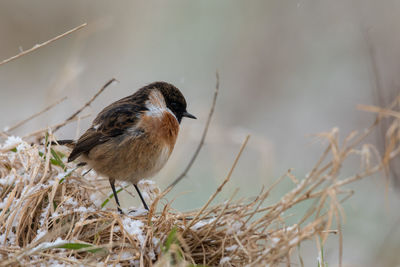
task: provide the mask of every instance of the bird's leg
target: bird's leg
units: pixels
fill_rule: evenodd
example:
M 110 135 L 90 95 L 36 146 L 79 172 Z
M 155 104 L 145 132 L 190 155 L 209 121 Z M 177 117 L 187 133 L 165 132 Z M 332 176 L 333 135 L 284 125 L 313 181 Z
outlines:
M 121 210 L 119 201 L 117 195 L 117 193 L 115 187 L 115 179 L 109 178 L 109 180 L 113 193 L 115 200 L 117 204 L 117 208 L 119 212 L 119 213 L 123 214 L 122 210 Z
M 143 204 L 145 209 L 148 210 L 149 210 L 149 209 L 139 189 L 137 185 L 138 184 L 133 184 Z

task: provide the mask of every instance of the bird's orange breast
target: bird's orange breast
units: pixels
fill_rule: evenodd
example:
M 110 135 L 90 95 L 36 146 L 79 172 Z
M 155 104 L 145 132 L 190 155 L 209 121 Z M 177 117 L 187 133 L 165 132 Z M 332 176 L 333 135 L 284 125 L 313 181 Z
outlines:
M 166 110 L 161 114 L 163 115 L 157 117 L 149 115 L 144 114 L 140 121 L 138 127 L 144 130 L 149 139 L 153 142 L 157 143 L 161 143 L 168 146 L 171 154 L 173 149 L 178 135 L 179 129 L 179 124 L 175 116 Z

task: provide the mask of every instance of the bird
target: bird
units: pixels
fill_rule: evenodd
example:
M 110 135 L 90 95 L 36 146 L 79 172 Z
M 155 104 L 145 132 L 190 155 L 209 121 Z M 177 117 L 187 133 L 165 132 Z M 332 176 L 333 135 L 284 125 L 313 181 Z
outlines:
M 68 144 L 73 148 L 68 158 L 68 163 L 75 160 L 79 161 L 79 166 L 87 165 L 99 174 L 108 178 L 117 206 L 118 211 L 122 213 L 115 186 L 116 180 L 129 182 L 133 184 L 146 210 L 149 209 L 137 185 L 140 180 L 150 178 L 160 171 L 168 160 L 174 148 L 177 139 L 181 121 L 184 117 L 193 119 L 197 118 L 188 112 L 186 99 L 178 88 L 168 82 L 153 82 L 141 88 L 134 93 L 107 106 L 99 113 L 93 121 L 91 127 L 84 132 L 77 141 L 71 140 L 60 140 L 58 144 Z

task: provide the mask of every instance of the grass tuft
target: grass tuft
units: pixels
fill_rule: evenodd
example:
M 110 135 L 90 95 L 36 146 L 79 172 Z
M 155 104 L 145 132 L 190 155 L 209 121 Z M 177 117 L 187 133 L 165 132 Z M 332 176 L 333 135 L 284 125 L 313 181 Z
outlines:
M 320 255 L 319 266 L 327 266 L 323 254 L 324 245 L 332 232 L 337 234 L 341 242 L 344 213 L 341 205 L 353 192 L 344 189 L 346 185 L 380 172 L 386 175 L 390 162 L 400 154 L 399 96 L 392 105 L 377 116 L 375 123 L 365 131 L 358 134 L 352 133 L 340 142 L 338 129 L 317 135 L 327 143 L 326 149 L 306 177 L 296 177 L 289 171 L 268 187 L 264 188 L 255 198 L 237 199 L 233 197 L 222 203 L 211 204 L 229 180 L 232 170 L 203 207 L 191 212 L 180 212 L 172 209 L 166 193 L 157 195 L 148 213 L 134 216 L 129 214 L 121 215 L 113 208 L 107 208 L 107 203 L 110 199 L 110 190 L 106 181 L 93 172 L 83 175 L 87 170 L 76 167 L 74 163 L 67 163 L 63 147 L 52 148 L 52 142 L 56 138 L 51 134 L 46 135 L 45 145 L 38 143 L 32 144 L 20 139 L 17 143 L 2 142 L 0 146 L 0 266 L 28 265 L 33 266 L 56 264 L 96 266 L 100 263 L 125 266 L 137 265 L 148 266 L 244 266 L 276 265 L 296 261 L 303 266 L 301 252 L 296 259 L 291 259 L 294 252 L 300 249 L 300 245 L 307 240 L 316 240 L 315 258 Z M 392 122 L 386 134 L 387 143 L 382 155 L 378 157 L 371 145 L 366 143 L 366 139 L 378 126 L 384 116 Z M 266 200 L 277 185 L 284 180 L 290 180 L 294 186 L 275 203 L 267 205 Z M 359 156 L 362 168 L 346 177 L 338 174 L 351 155 Z M 293 212 L 298 205 L 307 206 L 308 210 L 301 214 L 296 214 L 300 219 L 292 224 L 286 224 L 285 211 Z M 145 186 L 144 192 L 151 194 Z M 243 146 L 234 164 L 239 158 Z M 343 250 L 340 242 L 339 251 Z

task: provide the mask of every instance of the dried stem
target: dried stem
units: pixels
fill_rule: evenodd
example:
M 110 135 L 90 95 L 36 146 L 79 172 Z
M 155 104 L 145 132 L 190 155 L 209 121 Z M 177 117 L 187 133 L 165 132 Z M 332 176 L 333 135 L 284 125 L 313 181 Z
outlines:
M 219 75 L 217 71 L 216 74 L 216 85 L 212 104 L 209 113 L 208 118 L 205 125 L 199 145 L 198 145 L 194 154 L 186 167 L 180 176 L 179 176 L 169 185 L 165 191 L 169 191 L 178 183 L 185 177 L 195 161 L 201 149 L 204 144 L 205 140 L 208 130 L 214 111 L 218 94 L 219 90 Z
M 37 44 L 31 48 L 20 53 L 14 56 L 4 60 L 1 63 L 0 61 L 0 66 L 16 59 L 32 52 L 55 41 L 68 35 L 83 28 L 83 27 L 87 26 L 87 23 L 85 23 L 72 29 L 47 41 L 40 44 Z
M 90 106 L 90 105 L 105 89 L 115 81 L 118 81 L 114 78 L 112 78 L 100 88 L 100 90 L 87 102 L 79 109 L 69 117 L 65 120 L 65 122 L 57 126 L 53 131 L 54 132 L 55 132 L 68 123 L 76 118 L 86 107 Z
M 36 113 L 29 117 L 19 122 L 13 126 L 12 126 L 8 129 L 7 130 L 5 134 L 7 134 L 12 131 L 23 125 L 29 121 L 35 118 L 49 110 L 62 102 L 67 99 L 67 97 L 63 97 L 54 103 L 48 106 L 41 111 L 37 113 Z
M 241 147 L 227 176 L 221 184 L 217 189 L 215 193 L 211 196 L 205 205 L 200 209 L 191 222 L 187 227 L 184 232 L 184 233 L 193 225 L 196 220 L 207 208 L 210 204 L 221 191 L 222 189 L 225 185 L 230 179 L 233 172 L 241 156 L 243 151 L 247 144 L 250 137 L 250 135 L 247 135 Z

